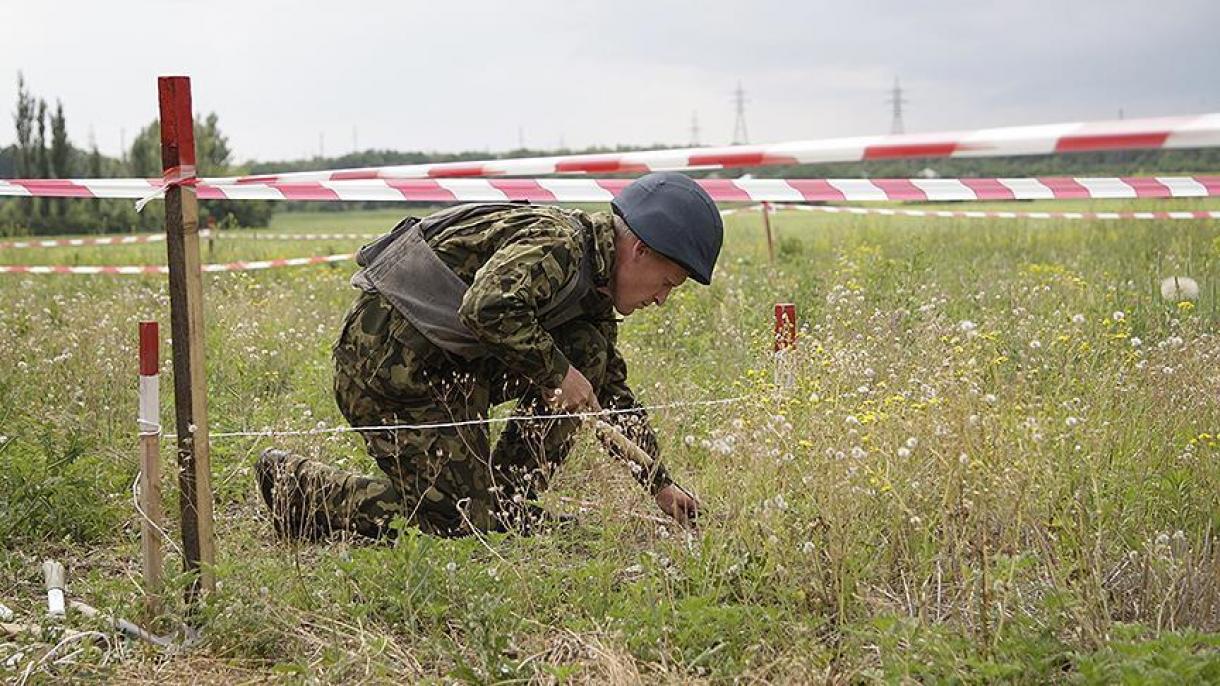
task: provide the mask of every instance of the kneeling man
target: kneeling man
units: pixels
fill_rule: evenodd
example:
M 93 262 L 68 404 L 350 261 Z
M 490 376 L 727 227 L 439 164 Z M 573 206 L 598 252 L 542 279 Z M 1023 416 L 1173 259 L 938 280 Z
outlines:
M 609 214 L 511 203 L 457 206 L 420 219 L 409 218 L 359 252 L 353 285 L 362 291 L 346 317 L 334 352 L 334 392 L 339 407 L 351 426 L 360 428 L 366 447 L 387 478 L 363 477 L 275 449 L 264 451 L 255 468 L 260 489 L 280 534 L 313 538 L 347 530 L 376 539 L 389 533 L 389 522 L 398 515 L 428 534 L 449 537 L 479 531 L 533 531 L 545 514 L 533 502 L 570 451 L 580 420 L 544 418 L 510 421 L 492 449 L 485 421 L 492 406 L 516 398 L 516 415 L 640 408 L 627 383 L 627 367 L 616 346 L 619 316 L 665 301 L 688 277 L 707 286 L 721 248 L 724 227 L 714 202 L 696 183 L 679 173 L 653 173 L 636 180 L 612 201 Z M 659 461 L 657 442 L 643 409 L 605 417 L 653 458 L 653 467 L 635 474 L 663 511 L 682 522 L 696 514 L 697 502 L 673 482 Z

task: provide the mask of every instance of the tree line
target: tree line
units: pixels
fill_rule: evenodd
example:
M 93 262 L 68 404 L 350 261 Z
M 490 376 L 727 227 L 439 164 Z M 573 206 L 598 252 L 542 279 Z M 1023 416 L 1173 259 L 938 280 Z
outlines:
M 691 173 L 697 177 L 750 175 L 771 178 L 903 178 L 931 175 L 946 177 L 1015 177 L 1061 175 L 1107 176 L 1217 172 L 1220 168 L 1220 149 L 1114 151 L 1018 157 L 883 160 Z M 0 149 L 0 178 L 157 177 L 161 175 L 159 122 L 155 120 L 143 127 L 119 160 L 100 154 L 94 141 L 84 150 L 68 139 L 64 104 L 57 100 L 53 109 L 45 99 L 33 96 L 19 71 L 17 104 L 13 115 L 17 143 Z M 668 145 L 595 147 L 578 150 L 517 149 L 498 154 L 479 151 L 444 153 L 414 151 L 366 150 L 335 157 L 236 163 L 227 138 L 221 130 L 216 112 L 194 116 L 198 175 L 219 176 L 553 155 L 576 153 L 588 154 L 677 147 Z M 63 233 L 116 233 L 158 231 L 165 225 L 162 203 L 151 203 L 139 214 L 130 200 L 27 198 L 0 198 L 0 235 L 41 235 Z M 280 203 L 261 201 L 201 201 L 200 225 L 266 227 L 275 209 L 330 211 L 375 207 L 379 203 Z
M 17 136 L 14 144 L 0 149 L 0 178 L 109 178 L 126 177 L 159 178 L 162 174 L 159 121 L 155 120 L 141 128 L 120 159 L 102 155 L 92 140 L 86 150 L 69 141 L 64 104 L 57 100 L 53 110 L 45 100 L 32 94 L 22 74 L 18 72 L 18 96 L 13 118 Z M 157 231 L 164 227 L 164 210 L 160 203 L 150 203 L 138 214 L 132 200 L 40 198 L 0 198 L 0 235 L 43 235 L 67 233 L 119 233 Z M 233 164 L 228 139 L 220 129 L 218 114 L 195 115 L 197 169 L 201 176 L 224 176 L 246 172 Z M 252 201 L 202 201 L 199 210 L 201 226 L 266 226 L 274 209 L 271 203 Z

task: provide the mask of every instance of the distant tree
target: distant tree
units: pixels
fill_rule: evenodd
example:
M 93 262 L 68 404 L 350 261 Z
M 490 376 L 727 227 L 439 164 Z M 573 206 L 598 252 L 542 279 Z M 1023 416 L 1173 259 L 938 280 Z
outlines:
M 201 123 L 195 123 L 197 169 L 200 176 L 218 176 L 228 174 L 231 160 L 231 150 L 229 146 L 227 137 L 221 133 L 218 124 L 218 117 L 214 112 L 208 114 Z
M 73 150 L 68 140 L 65 119 L 62 102 L 57 100 L 55 112 L 51 117 L 51 143 L 49 157 L 49 178 L 69 178 L 73 177 L 72 160 Z M 51 214 L 58 220 L 62 221 L 66 212 L 66 200 L 58 199 L 51 203 Z
M 217 114 L 213 113 L 195 117 L 196 170 L 199 176 L 226 176 L 235 173 L 231 166 L 231 151 L 227 138 L 220 129 Z M 262 201 L 205 201 L 200 203 L 200 226 L 208 225 L 209 220 L 219 223 L 228 220 L 243 226 L 255 227 L 267 225 L 274 210 L 273 203 Z M 140 130 L 133 143 L 129 155 L 130 174 L 152 178 L 160 176 L 162 172 L 160 156 L 160 133 L 159 122 L 155 121 Z M 141 225 L 149 225 L 143 215 L 147 215 L 154 205 L 149 205 L 141 215 Z
M 15 161 L 15 176 L 19 178 L 36 176 L 35 167 L 34 140 L 33 135 L 36 104 L 25 83 L 22 72 L 18 72 L 18 100 L 14 120 L 16 128 L 17 138 Z M 29 219 L 34 213 L 36 198 L 21 198 L 18 204 L 18 210 L 22 221 L 28 225 Z

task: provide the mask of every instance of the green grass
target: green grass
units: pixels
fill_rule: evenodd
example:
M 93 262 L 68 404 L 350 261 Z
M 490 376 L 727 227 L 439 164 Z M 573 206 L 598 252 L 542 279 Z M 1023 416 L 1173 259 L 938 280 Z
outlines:
M 1220 681 L 1220 507 L 1220 340 L 1220 227 L 1214 222 L 956 220 L 833 216 L 786 212 L 776 216 L 780 260 L 770 266 L 756 213 L 729 216 L 726 249 L 713 287 L 684 286 L 665 307 L 631 317 L 621 336 L 634 387 L 647 404 L 746 395 L 744 404 L 660 411 L 653 416 L 671 471 L 700 497 L 707 511 L 698 534 L 664 524 L 646 495 L 586 437 L 547 498 L 549 508 L 580 513 L 580 524 L 560 535 L 446 541 L 407 533 L 394 548 L 348 542 L 293 546 L 275 541 L 251 483 L 250 464 L 268 440 L 218 439 L 212 443 L 221 587 L 202 611 L 206 639 L 194 652 L 165 660 L 137 646 L 122 654 L 81 653 L 73 664 L 37 665 L 52 643 L 30 639 L 0 644 L 0 659 L 25 651 L 4 677 L 64 678 L 225 683 L 249 680 L 543 682 L 723 681 L 1184 683 Z M 139 529 L 129 490 L 135 471 L 135 337 L 137 320 L 156 317 L 168 331 L 168 297 L 161 277 L 0 276 L 0 600 L 32 620 L 41 601 L 40 560 L 56 556 L 69 566 L 69 593 L 166 631 L 180 612 L 177 575 L 163 617 L 145 615 L 139 583 Z M 329 347 L 352 293 L 349 264 L 205 277 L 210 418 L 213 431 L 341 425 L 330 393 Z M 803 327 L 793 389 L 776 392 L 770 351 L 771 305 L 797 302 Z M 150 263 L 163 260 L 164 245 L 3 251 L 2 262 Z M 395 223 L 399 209 L 370 212 L 281 214 L 270 230 L 307 233 L 381 230 Z M 248 241 L 217 240 L 213 261 L 347 252 L 360 243 Z M 372 474 L 376 470 L 352 435 L 281 438 L 276 444 Z M 1202 296 L 1186 305 L 1161 299 L 1160 279 L 1177 274 L 1198 280 Z M 1072 203 L 1074 211 L 1215 207 L 1215 203 Z M 172 419 L 168 360 L 163 367 L 163 418 Z M 172 479 L 166 477 L 167 511 L 176 512 Z M 1019 209 L 1068 209 L 1067 205 L 1021 203 Z

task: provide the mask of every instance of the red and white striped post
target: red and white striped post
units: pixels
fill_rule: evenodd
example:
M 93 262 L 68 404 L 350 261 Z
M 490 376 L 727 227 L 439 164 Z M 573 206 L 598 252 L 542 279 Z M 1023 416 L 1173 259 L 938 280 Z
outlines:
M 776 303 L 774 311 L 775 316 L 774 333 L 775 379 L 776 388 L 789 389 L 795 386 L 795 351 L 797 340 L 797 317 L 795 303 Z
M 159 382 L 159 327 L 156 321 L 141 321 L 139 325 L 139 406 L 138 419 L 140 458 L 140 505 L 143 515 L 141 523 L 142 557 L 144 584 L 150 607 L 157 606 L 163 567 L 163 557 L 159 537 L 163 524 L 163 513 L 161 491 L 161 469 L 159 457 L 159 448 L 161 432 Z

